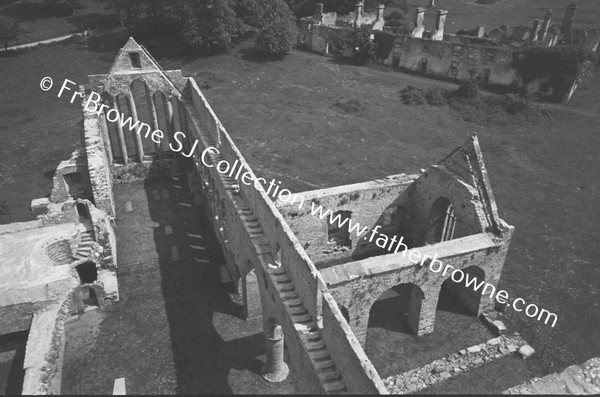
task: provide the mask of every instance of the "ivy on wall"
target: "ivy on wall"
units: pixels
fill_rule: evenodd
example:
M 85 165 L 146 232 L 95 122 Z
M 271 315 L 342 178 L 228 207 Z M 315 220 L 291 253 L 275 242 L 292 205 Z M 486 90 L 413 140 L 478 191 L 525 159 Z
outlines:
M 580 78 L 583 69 L 592 62 L 596 62 L 596 54 L 578 47 L 568 46 L 558 46 L 554 47 L 527 47 L 517 53 L 512 63 L 513 67 L 517 70 L 521 77 L 525 86 L 537 78 L 547 78 L 553 90 L 552 99 L 559 100 L 568 92 L 575 81 Z
M 381 61 L 387 59 L 390 55 L 393 49 L 395 36 L 387 32 L 379 31 L 374 31 L 374 40 L 377 45 L 376 58 Z

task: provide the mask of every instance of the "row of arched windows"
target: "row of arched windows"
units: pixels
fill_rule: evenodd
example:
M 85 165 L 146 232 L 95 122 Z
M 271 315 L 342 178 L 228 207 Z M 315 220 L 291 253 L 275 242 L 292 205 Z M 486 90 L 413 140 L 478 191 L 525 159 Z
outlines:
M 180 106 L 180 100 L 174 96 L 169 100 L 163 92 L 159 91 L 151 93 L 145 82 L 137 79 L 132 82 L 129 93 L 121 93 L 113 97 L 105 93 L 103 101 L 108 107 L 104 109 L 108 139 L 110 144 L 110 155 L 113 163 L 127 164 L 129 162 L 140 162 L 170 153 L 169 142 L 175 147 L 179 147 L 178 143 L 173 140 L 176 130 L 186 129 L 185 113 Z M 150 132 L 146 136 L 147 128 L 142 128 L 139 138 L 137 132 L 138 128 L 129 129 L 137 121 L 147 124 L 150 128 Z M 106 117 L 111 109 L 116 109 L 121 120 L 109 121 Z M 158 129 L 163 132 L 163 139 L 154 138 L 160 142 L 158 143 L 152 140 L 152 132 Z M 110 120 L 115 120 L 113 114 Z M 126 122 L 131 117 L 131 123 Z

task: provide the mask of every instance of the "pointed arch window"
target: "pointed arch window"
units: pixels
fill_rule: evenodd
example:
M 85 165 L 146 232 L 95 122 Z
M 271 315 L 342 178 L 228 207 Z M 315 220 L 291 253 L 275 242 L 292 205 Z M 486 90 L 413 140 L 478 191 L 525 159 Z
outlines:
M 426 244 L 432 244 L 453 239 L 456 223 L 455 209 L 450 202 L 450 200 L 444 197 L 439 197 L 434 203 L 431 210 L 429 227 L 426 236 Z

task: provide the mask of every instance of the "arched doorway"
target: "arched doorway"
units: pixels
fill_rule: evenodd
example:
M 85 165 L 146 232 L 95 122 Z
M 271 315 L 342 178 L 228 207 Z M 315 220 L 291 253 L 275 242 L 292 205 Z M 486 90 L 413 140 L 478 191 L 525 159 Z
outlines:
M 408 334 L 417 334 L 419 331 L 419 326 L 422 302 L 425 297 L 423 292 L 419 286 L 411 283 L 405 283 L 393 287 L 383 292 L 371 307 L 369 314 L 368 328 L 378 328 L 390 331 Z
M 98 275 L 96 265 L 95 263 L 90 261 L 91 262 L 86 262 L 75 267 L 75 269 L 79 277 L 81 284 L 89 284 L 93 283 L 97 281 L 97 277 Z
M 446 312 L 471 316 L 478 316 L 482 295 L 485 285 L 485 271 L 476 266 L 471 266 L 462 270 L 454 271 L 451 276 L 442 285 L 438 301 L 437 309 Z
M 95 289 L 89 286 L 84 286 L 81 288 L 82 300 L 83 302 L 86 307 L 90 306 L 94 306 L 99 307 L 100 305 L 98 297 L 96 293 Z
M 81 221 L 90 219 L 90 216 L 89 211 L 87 207 L 84 203 L 77 203 L 76 206 L 77 212 L 79 217 Z

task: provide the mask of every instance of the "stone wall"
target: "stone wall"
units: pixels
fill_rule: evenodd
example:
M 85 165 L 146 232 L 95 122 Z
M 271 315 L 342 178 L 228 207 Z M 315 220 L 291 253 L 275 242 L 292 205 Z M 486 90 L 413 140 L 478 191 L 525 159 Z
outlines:
M 415 176 L 400 175 L 390 176 L 385 179 L 369 182 L 298 193 L 297 196 L 305 199 L 299 209 L 299 199 L 289 204 L 277 200 L 276 204 L 294 233 L 308 254 L 318 267 L 323 263 L 331 261 L 349 260 L 353 257 L 366 256 L 370 253 L 381 251 L 373 244 L 364 244 L 355 231 L 350 233 L 351 245 L 350 250 L 334 251 L 328 241 L 328 225 L 330 221 L 329 217 L 321 219 L 318 213 L 312 215 L 313 206 L 322 206 L 324 212 L 330 210 L 334 213 L 340 211 L 350 211 L 352 224 L 359 223 L 361 227 L 366 227 L 370 230 L 376 225 L 382 225 L 382 233 L 389 232 L 394 235 L 398 233 L 391 224 L 392 213 L 399 207 L 406 207 L 408 198 L 405 192 L 414 180 Z
M 91 184 L 94 202 L 95 206 L 103 211 L 111 217 L 115 217 L 114 199 L 112 191 L 112 183 L 110 169 L 110 164 L 107 157 L 107 153 L 102 136 L 100 126 L 101 118 L 94 113 L 84 109 L 84 140 L 88 169 L 89 179 Z M 86 94 L 83 103 L 85 104 L 87 96 Z
M 481 215 L 482 209 L 477 190 L 456 178 L 441 168 L 434 166 L 429 169 L 416 180 L 408 206 L 407 216 L 405 222 L 408 235 L 415 246 L 422 246 L 426 243 L 425 238 L 431 223 L 431 212 L 435 201 L 441 197 L 449 199 L 455 210 L 456 224 L 454 238 L 467 236 L 483 232 L 482 224 L 486 221 Z
M 213 168 L 205 167 L 200 160 L 203 149 L 213 145 L 221 153 L 212 157 L 213 162 L 224 160 L 231 164 L 240 164 L 254 180 L 255 176 L 210 107 L 194 80 L 190 79 L 183 92 L 185 113 L 191 138 L 199 142 L 191 158 L 195 165 L 195 173 L 209 200 L 208 207 L 214 221 L 213 227 L 222 245 L 230 275 L 244 278 L 254 270 L 259 288 L 264 324 L 278 323 L 283 327 L 290 370 L 294 373 L 298 391 L 306 393 L 323 393 L 327 389 L 318 367 L 308 351 L 309 340 L 301 335 L 312 329 L 310 325 L 302 326 L 291 318 L 290 309 L 285 303 L 276 275 L 267 270 L 277 264 L 289 280 L 302 305 L 306 308 L 306 315 L 316 324 L 322 324 L 322 299 L 327 292 L 320 274 L 283 217 L 262 188 L 257 189 L 253 184 L 247 185 L 223 176 Z M 321 337 L 337 368 L 348 391 L 355 392 L 356 384 L 348 383 L 349 379 L 356 377 L 354 371 L 346 373 L 346 369 L 334 357 L 344 357 L 347 361 L 353 357 L 354 351 L 349 352 L 336 343 L 327 343 L 331 340 L 326 332 L 314 329 L 315 337 Z M 363 379 L 372 385 L 382 385 L 381 380 L 376 373 Z M 377 390 L 377 386 L 362 384 L 361 390 Z M 251 301 L 253 297 L 247 297 L 247 301 Z
M 467 81 L 478 75 L 483 78 L 483 82 L 492 85 L 508 86 L 517 80 L 517 73 L 511 64 L 513 58 L 514 50 L 486 45 L 458 43 L 444 40 L 438 41 L 422 38 L 415 38 L 399 35 L 395 37 L 392 53 L 384 63 L 408 70 L 445 78 L 454 78 L 460 81 Z
M 418 307 L 419 315 L 412 327 L 417 335 L 433 332 L 438 297 L 443 283 L 451 277 L 450 271 L 446 274 L 432 272 L 427 265 L 421 266 L 419 260 L 411 260 L 410 255 L 400 253 L 370 258 L 337 266 L 322 270 L 323 278 L 337 303 L 347 309 L 349 316 L 349 323 L 359 341 L 364 345 L 371 307 L 384 291 L 402 284 L 412 284 L 417 286 L 424 292 Z M 465 237 L 419 248 L 420 258 L 436 256 L 444 265 L 451 265 L 455 269 L 465 269 L 475 266 L 484 272 L 484 281 L 496 287 L 501 274 L 511 235 L 507 233 L 500 242 L 494 235 L 482 234 Z M 483 295 L 478 303 L 476 314 L 493 309 L 494 301 Z
M 361 348 L 359 343 L 347 322 L 340 311 L 331 294 L 328 292 L 323 295 L 323 329 L 322 334 L 325 341 L 334 360 L 338 365 L 345 376 L 346 385 L 355 393 L 360 394 L 388 394 L 387 390 L 369 359 Z
M 61 303 L 42 311 L 35 313 L 27 342 L 26 352 L 24 365 L 25 375 L 22 393 L 26 395 L 39 394 L 61 394 L 62 369 L 66 339 L 64 329 L 70 310 L 70 299 L 66 299 Z

